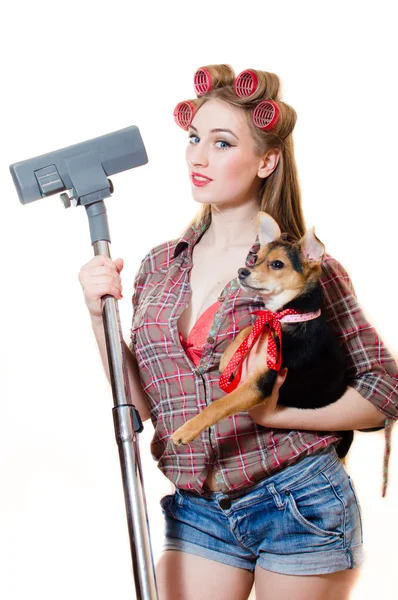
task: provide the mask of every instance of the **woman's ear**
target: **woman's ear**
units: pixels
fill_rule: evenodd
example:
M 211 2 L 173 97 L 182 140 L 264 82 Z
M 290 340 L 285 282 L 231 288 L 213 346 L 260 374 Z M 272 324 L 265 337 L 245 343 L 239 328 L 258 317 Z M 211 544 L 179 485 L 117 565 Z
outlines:
M 261 158 L 258 171 L 258 177 L 265 178 L 269 176 L 276 168 L 278 164 L 280 156 L 280 150 L 275 148 L 267 151 L 267 153 Z

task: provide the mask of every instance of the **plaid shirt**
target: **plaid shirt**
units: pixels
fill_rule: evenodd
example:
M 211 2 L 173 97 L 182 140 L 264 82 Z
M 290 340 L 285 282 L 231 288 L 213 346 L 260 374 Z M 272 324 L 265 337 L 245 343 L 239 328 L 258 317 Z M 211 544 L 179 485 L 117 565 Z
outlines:
M 143 260 L 135 280 L 135 292 L 133 296 L 133 316 L 130 347 L 138 362 L 142 386 L 146 394 L 155 431 L 151 446 L 151 451 L 161 470 L 177 487 L 201 494 L 208 469 L 212 467 L 221 491 L 227 492 L 245 488 L 304 457 L 332 444 L 341 439 L 333 432 L 272 430 L 256 424 L 246 411 L 232 416 L 205 430 L 201 436 L 188 445 L 178 447 L 173 445 L 169 438 L 176 429 L 212 402 L 224 395 L 218 384 L 220 375 L 218 368 L 221 355 L 240 330 L 254 322 L 252 312 L 264 308 L 261 296 L 242 291 L 235 278 L 226 286 L 219 298 L 220 308 L 214 317 L 198 368 L 190 361 L 180 343 L 177 322 L 189 302 L 190 292 L 190 275 L 193 247 L 208 226 L 204 224 L 201 228 L 190 227 L 181 238 L 158 246 L 151 250 Z M 335 259 L 325 256 L 321 279 L 326 317 L 337 334 L 347 357 L 349 385 L 371 402 L 388 418 L 396 419 L 398 415 L 398 377 L 394 361 L 359 307 L 352 284 L 345 270 Z M 250 266 L 260 246 L 256 240 L 248 255 L 246 264 Z

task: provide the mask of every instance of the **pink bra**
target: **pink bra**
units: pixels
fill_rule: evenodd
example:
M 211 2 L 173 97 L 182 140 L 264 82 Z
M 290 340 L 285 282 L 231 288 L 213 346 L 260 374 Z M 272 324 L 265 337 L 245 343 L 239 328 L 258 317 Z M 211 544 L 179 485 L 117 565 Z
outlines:
M 189 333 L 187 340 L 186 341 L 180 332 L 179 335 L 180 341 L 186 353 L 192 362 L 197 366 L 199 365 L 204 346 L 206 342 L 211 324 L 212 324 L 214 316 L 219 308 L 219 302 L 217 301 L 205 310 L 200 316 Z

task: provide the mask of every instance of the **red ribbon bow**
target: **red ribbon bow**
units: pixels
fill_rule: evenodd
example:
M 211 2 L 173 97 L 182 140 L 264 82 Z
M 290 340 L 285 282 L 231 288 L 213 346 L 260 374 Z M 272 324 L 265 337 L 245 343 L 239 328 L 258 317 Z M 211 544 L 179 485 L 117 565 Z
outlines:
M 293 309 L 286 309 L 283 311 L 274 313 L 268 310 L 263 311 L 259 311 L 252 313 L 258 316 L 249 334 L 238 348 L 220 377 L 219 384 L 220 388 L 227 393 L 229 393 L 236 389 L 240 381 L 242 369 L 242 364 L 245 357 L 261 334 L 264 329 L 268 329 L 267 366 L 273 370 L 279 371 L 281 367 L 282 357 L 282 336 L 280 320 L 286 315 L 301 314 Z M 279 354 L 276 344 L 273 332 L 279 340 Z M 234 370 L 239 367 L 235 375 L 233 376 Z

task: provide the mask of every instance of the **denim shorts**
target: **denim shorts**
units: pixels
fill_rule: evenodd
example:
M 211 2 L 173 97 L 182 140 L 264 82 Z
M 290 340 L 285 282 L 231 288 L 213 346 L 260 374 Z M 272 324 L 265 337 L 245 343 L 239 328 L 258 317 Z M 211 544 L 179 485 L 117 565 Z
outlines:
M 362 562 L 362 527 L 360 509 L 352 482 L 332 445 L 319 453 L 309 456 L 256 484 L 248 490 L 226 494 L 221 492 L 208 493 L 203 496 L 177 489 L 175 493 L 161 498 L 161 504 L 166 520 L 166 533 L 164 549 L 183 551 L 236 567 L 253 571 L 256 565 L 274 572 L 293 575 L 308 575 L 325 574 L 359 567 Z

